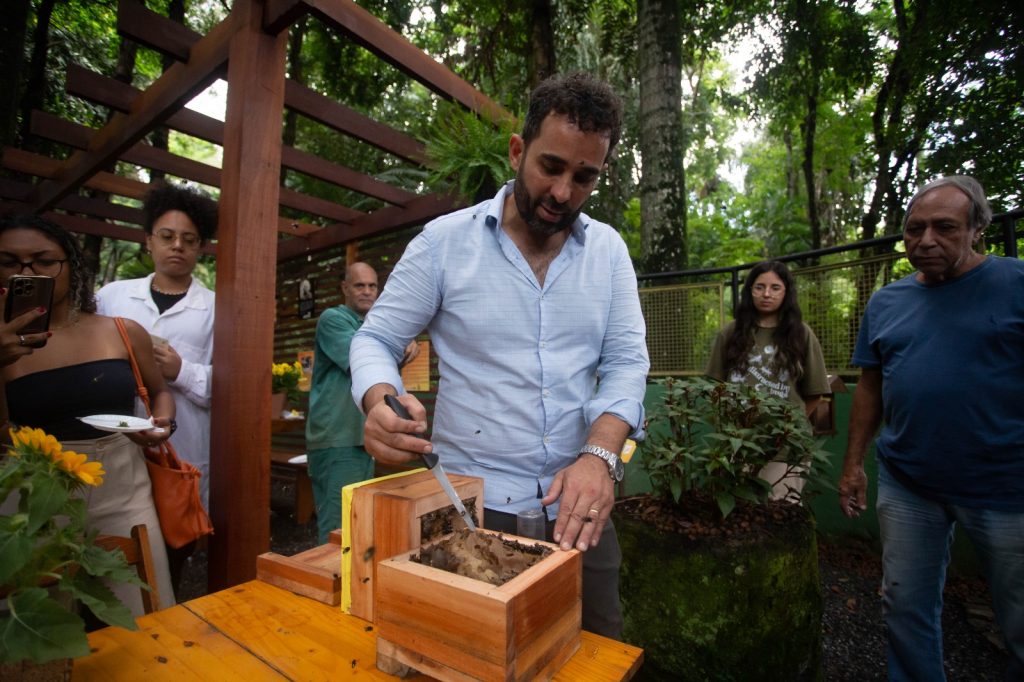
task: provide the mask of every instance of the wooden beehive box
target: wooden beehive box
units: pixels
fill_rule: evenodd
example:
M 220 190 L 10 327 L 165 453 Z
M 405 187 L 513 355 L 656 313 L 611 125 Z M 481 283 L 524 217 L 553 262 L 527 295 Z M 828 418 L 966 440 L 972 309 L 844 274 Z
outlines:
M 385 479 L 356 488 L 353 493 L 350 517 L 351 541 L 350 578 L 349 583 L 351 598 L 350 613 L 367 620 L 374 620 L 374 603 L 373 592 L 377 565 L 381 560 L 419 548 L 426 539 L 421 536 L 422 517 L 451 507 L 450 501 L 431 471 L 424 470 L 407 476 Z M 472 513 L 475 507 L 474 521 L 479 525 L 483 522 L 483 482 L 481 478 L 453 474 L 448 477 L 454 489 Z
M 562 551 L 552 544 L 554 552 L 500 587 L 411 561 L 412 551 L 379 563 L 375 596 L 378 667 L 394 675 L 405 665 L 441 680 L 477 680 L 505 682 L 551 678 L 579 647 L 581 627 L 581 577 L 582 555 L 576 550 Z M 547 544 L 533 540 L 505 535 L 524 544 Z
M 332 531 L 329 537 L 329 542 L 289 557 L 270 552 L 257 556 L 257 579 L 336 607 L 341 601 L 341 580 L 340 573 L 341 539 L 339 531 Z

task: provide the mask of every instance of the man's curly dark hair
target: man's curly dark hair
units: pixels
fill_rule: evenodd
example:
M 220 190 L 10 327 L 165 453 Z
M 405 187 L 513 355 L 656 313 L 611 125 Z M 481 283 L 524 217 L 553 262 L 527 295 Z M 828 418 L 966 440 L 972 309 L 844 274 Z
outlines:
M 609 136 L 609 157 L 620 139 L 622 123 L 622 102 L 608 84 L 585 72 L 575 72 L 567 75 L 549 77 L 537 86 L 531 94 L 522 134 L 522 138 L 527 145 L 539 135 L 542 122 L 551 113 L 566 116 L 569 121 L 585 133 L 595 132 Z
M 156 186 L 147 193 L 143 204 L 144 220 L 143 227 L 146 234 L 151 236 L 155 221 L 169 211 L 177 210 L 186 214 L 195 226 L 202 243 L 206 243 L 215 236 L 218 220 L 218 207 L 216 202 L 205 194 L 187 187 L 170 184 L 162 184 Z

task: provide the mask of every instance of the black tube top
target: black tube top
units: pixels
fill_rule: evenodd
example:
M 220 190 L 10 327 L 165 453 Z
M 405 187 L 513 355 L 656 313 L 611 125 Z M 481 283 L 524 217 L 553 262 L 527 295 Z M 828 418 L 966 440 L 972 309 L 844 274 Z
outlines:
M 36 372 L 18 378 L 6 384 L 6 394 L 10 422 L 15 425 L 39 428 L 61 440 L 95 439 L 108 434 L 78 421 L 78 417 L 100 414 L 134 415 L 136 384 L 128 359 L 105 359 Z

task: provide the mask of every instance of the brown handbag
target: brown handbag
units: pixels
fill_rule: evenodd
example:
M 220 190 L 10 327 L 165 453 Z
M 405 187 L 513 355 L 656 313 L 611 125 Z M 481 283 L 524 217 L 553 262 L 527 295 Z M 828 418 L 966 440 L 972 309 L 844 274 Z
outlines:
M 208 515 L 202 504 L 199 489 L 201 472 L 189 462 L 180 459 L 169 439 L 156 446 L 143 448 L 152 487 L 152 492 L 164 540 L 167 545 L 175 549 L 185 546 L 203 536 L 213 533 L 213 528 Z M 114 317 L 115 322 L 126 347 L 137 385 L 138 394 L 150 418 L 152 414 L 148 393 L 141 376 L 131 343 L 128 337 L 122 318 Z

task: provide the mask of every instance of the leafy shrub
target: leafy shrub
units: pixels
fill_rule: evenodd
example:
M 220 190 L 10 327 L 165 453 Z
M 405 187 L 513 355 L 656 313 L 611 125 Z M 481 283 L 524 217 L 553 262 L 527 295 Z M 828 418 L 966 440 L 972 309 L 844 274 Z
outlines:
M 699 378 L 681 380 L 669 377 L 655 382 L 665 387 L 662 402 L 650 413 L 650 436 L 644 446 L 643 467 L 651 479 L 654 494 L 678 503 L 687 491 L 703 491 L 713 496 L 723 517 L 728 516 L 740 499 L 759 504 L 768 501 L 774 481 L 764 481 L 757 474 L 771 460 L 787 464 L 785 476 L 796 475 L 820 485 L 829 485 L 819 470 L 828 457 L 812 435 L 809 422 L 799 409 L 787 401 L 764 393 L 746 384 L 725 383 Z

